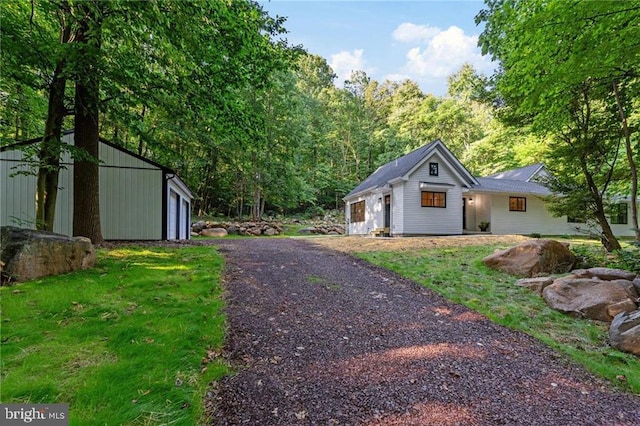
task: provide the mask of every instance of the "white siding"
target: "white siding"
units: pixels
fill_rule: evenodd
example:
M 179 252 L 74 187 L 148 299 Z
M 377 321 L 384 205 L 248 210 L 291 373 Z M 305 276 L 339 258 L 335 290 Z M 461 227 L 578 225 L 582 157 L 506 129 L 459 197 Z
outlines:
M 535 196 L 529 195 L 513 194 L 511 196 L 526 197 L 526 212 L 513 211 L 509 211 L 509 199 L 510 195 L 494 195 L 491 197 L 492 201 L 491 211 L 490 230 L 493 234 L 525 234 L 538 233 L 544 235 L 559 235 L 576 233 L 568 225 L 566 217 L 555 218 L 550 215 L 541 199 Z
M 443 235 L 462 234 L 462 196 L 461 183 L 451 171 L 447 162 L 435 152 L 431 157 L 426 160 L 418 169 L 413 172 L 404 186 L 404 225 L 402 234 L 411 235 Z M 441 189 L 426 189 L 430 191 L 446 192 L 446 208 L 421 207 L 421 192 L 424 190 L 420 188 L 420 182 L 428 182 L 453 185 L 449 187 L 441 187 Z M 429 162 L 435 162 L 439 164 L 438 176 L 429 176 Z
M 190 205 L 191 197 L 186 187 L 179 181 L 169 176 L 167 180 L 167 197 L 169 204 L 169 213 L 167 216 L 167 239 L 190 239 L 190 233 L 186 230 L 190 228 Z
M 391 225 L 391 231 L 390 229 L 392 235 L 401 235 L 404 231 L 404 183 L 393 185 L 392 190 L 392 195 L 391 200 L 392 204 Z
M 356 198 L 352 199 L 346 202 L 346 218 L 348 225 L 348 235 L 367 235 L 377 228 L 381 228 L 384 224 L 383 219 L 383 204 L 379 199 L 382 195 L 380 194 L 368 193 Z M 365 200 L 365 221 L 363 222 L 352 223 L 350 215 L 350 205 Z
M 101 142 L 99 146 L 100 172 L 99 170 L 101 226 L 103 237 L 108 240 L 158 240 L 163 238 L 163 170 L 155 165 Z M 19 163 L 23 158 L 23 152 L 17 149 L 0 153 L 0 225 L 11 225 L 35 228 L 35 198 L 36 176 L 29 175 L 10 176 L 19 170 L 28 170 L 27 165 Z M 60 170 L 54 231 L 68 235 L 72 235 L 73 203 L 73 167 L 69 153 L 64 153 L 62 160 L 64 168 Z M 167 183 L 167 192 L 171 188 L 180 198 L 179 202 L 181 223 L 178 227 L 179 234 L 173 236 L 184 239 L 190 237 L 189 226 L 192 195 L 180 179 L 169 176 Z M 63 141 L 73 144 L 72 134 L 63 136 Z
M 25 164 L 20 162 L 23 158 L 23 152 L 16 150 L 12 151 L 0 152 L 0 224 L 25 227 L 35 228 L 35 198 L 36 176 L 30 175 L 13 175 L 17 172 L 29 172 L 29 167 Z

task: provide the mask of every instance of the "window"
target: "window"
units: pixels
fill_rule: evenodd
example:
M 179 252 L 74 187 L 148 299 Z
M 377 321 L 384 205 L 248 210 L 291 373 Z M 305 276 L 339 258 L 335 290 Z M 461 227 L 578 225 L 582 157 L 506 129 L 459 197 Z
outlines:
M 432 176 L 438 176 L 438 163 L 429 163 L 429 175 Z
M 567 218 L 567 222 L 570 223 L 586 223 L 586 220 L 584 216 L 568 216 Z
M 513 211 L 526 212 L 526 198 L 524 197 L 509 197 L 509 211 Z
M 365 200 L 350 204 L 350 217 L 351 223 L 364 222 L 365 220 Z
M 423 191 L 421 194 L 421 207 L 431 207 L 446 208 L 446 192 L 436 192 Z
M 626 203 L 618 203 L 620 204 L 615 204 L 611 206 L 611 210 L 610 217 L 611 224 L 628 224 L 628 211 Z

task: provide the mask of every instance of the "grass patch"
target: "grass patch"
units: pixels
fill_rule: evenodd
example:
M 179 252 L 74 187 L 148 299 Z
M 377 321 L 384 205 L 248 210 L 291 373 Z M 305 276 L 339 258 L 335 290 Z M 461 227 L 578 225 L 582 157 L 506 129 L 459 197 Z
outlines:
M 486 316 L 494 322 L 529 334 L 581 364 L 596 375 L 607 379 L 624 389 L 640 395 L 640 358 L 611 348 L 607 342 L 608 325 L 594 321 L 573 318 L 549 308 L 541 297 L 526 289 L 514 285 L 515 277 L 487 268 L 481 260 L 498 248 L 507 248 L 492 245 L 442 248 L 387 252 L 373 252 L 356 254 L 361 258 L 411 279 L 435 291 L 451 301 L 462 304 Z
M 203 399 L 208 383 L 228 373 L 225 364 L 207 356 L 222 347 L 224 335 L 220 280 L 223 260 L 213 247 L 145 248 L 130 247 L 99 251 L 99 262 L 94 269 L 0 288 L 2 328 L 0 399 L 5 403 L 70 403 L 70 424 L 171 424 L 194 425 L 203 421 Z

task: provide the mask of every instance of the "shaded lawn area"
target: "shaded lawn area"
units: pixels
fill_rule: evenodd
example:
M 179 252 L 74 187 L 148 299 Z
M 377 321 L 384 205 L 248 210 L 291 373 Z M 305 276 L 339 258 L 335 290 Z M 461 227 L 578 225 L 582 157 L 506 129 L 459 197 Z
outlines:
M 0 400 L 4 403 L 70 403 L 70 424 L 175 424 L 192 425 L 200 423 L 204 414 L 203 400 L 209 382 L 226 374 L 227 368 L 215 355 L 223 345 L 224 331 L 220 282 L 223 260 L 214 247 L 124 247 L 99 251 L 99 259 L 95 269 L 37 280 L 0 289 L 2 327 Z
M 516 277 L 492 270 L 482 263 L 482 259 L 496 250 L 509 247 L 502 245 L 478 245 L 397 251 L 355 253 L 361 258 L 411 279 L 435 291 L 451 301 L 462 304 L 486 316 L 496 323 L 527 333 L 565 354 L 598 376 L 605 378 L 624 389 L 640 395 L 640 358 L 611 348 L 608 343 L 608 324 L 568 316 L 549 308 L 541 297 L 527 289 L 515 285 Z

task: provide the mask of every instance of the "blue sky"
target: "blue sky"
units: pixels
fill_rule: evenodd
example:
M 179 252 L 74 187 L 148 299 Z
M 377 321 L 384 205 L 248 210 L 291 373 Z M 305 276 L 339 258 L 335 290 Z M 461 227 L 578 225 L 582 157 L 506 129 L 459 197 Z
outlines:
M 364 70 L 371 78 L 381 82 L 387 79 L 400 81 L 408 78 L 417 82 L 425 93 L 441 96 L 446 94 L 446 77 L 457 71 L 464 62 L 470 63 L 480 72 L 490 75 L 495 67 L 487 57 L 482 57 L 476 41 L 482 30 L 475 25 L 474 17 L 484 6 L 483 1 L 434 0 L 408 1 L 304 0 L 258 0 L 270 15 L 288 17 L 285 26 L 289 32 L 286 37 L 291 44 L 302 44 L 308 52 L 324 57 L 338 76 L 336 83 L 340 87 L 352 70 Z

